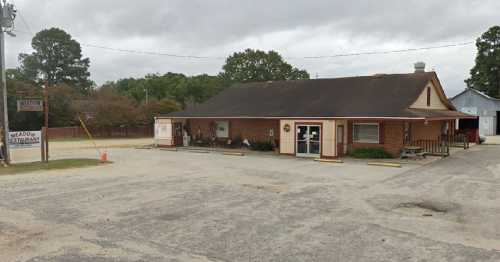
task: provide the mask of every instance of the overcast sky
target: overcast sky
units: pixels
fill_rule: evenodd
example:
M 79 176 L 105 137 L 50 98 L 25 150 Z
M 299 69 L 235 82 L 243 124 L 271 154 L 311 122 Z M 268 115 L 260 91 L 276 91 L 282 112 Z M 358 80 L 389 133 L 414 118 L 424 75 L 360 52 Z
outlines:
M 306 70 L 314 77 L 330 77 L 413 72 L 413 62 L 422 60 L 427 63 L 427 70 L 436 70 L 449 97 L 465 89 L 464 81 L 474 63 L 476 50 L 474 45 L 405 53 L 329 58 L 325 59 L 306 59 L 297 57 L 330 55 L 368 51 L 382 51 L 461 43 L 474 40 L 491 26 L 500 24 L 500 0 L 436 0 L 350 1 L 322 0 L 318 1 L 266 0 L 239 1 L 235 0 L 150 0 L 134 1 L 112 0 L 9 0 L 15 4 L 20 14 L 16 20 L 16 30 L 35 33 L 45 28 L 58 27 L 65 30 L 81 43 L 118 48 L 197 56 L 225 57 L 234 52 L 249 48 L 279 51 L 292 65 Z M 149 73 L 177 72 L 191 75 L 204 73 L 215 74 L 221 70 L 224 59 L 189 59 L 126 53 L 83 46 L 83 54 L 91 60 L 91 78 L 99 84 L 124 77 L 139 77 Z M 7 37 L 7 67 L 18 67 L 17 55 L 21 52 L 30 52 L 31 35 L 18 31 L 16 38 Z

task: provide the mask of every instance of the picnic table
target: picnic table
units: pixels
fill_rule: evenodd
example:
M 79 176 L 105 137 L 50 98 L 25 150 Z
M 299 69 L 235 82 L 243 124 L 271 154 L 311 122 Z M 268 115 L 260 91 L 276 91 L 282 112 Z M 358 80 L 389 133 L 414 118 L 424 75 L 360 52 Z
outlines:
M 404 146 L 401 153 L 401 158 L 426 158 L 426 155 L 427 153 L 423 151 L 423 148 L 418 146 Z

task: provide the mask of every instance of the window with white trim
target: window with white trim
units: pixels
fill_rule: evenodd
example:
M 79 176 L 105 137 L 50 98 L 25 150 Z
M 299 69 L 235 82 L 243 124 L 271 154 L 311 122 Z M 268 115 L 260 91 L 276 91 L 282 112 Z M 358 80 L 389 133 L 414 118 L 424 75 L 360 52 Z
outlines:
M 219 138 L 228 138 L 229 136 L 229 122 L 227 121 L 216 121 L 216 137 Z
M 362 143 L 379 143 L 379 124 L 377 123 L 354 123 L 353 126 L 353 142 Z

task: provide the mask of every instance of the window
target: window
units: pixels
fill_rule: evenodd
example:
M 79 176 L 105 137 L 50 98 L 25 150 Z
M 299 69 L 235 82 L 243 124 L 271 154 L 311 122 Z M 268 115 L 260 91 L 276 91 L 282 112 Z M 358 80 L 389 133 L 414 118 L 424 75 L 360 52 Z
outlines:
M 403 140 L 405 144 L 411 142 L 411 124 L 409 122 L 405 122 L 404 125 L 404 135 Z
M 228 138 L 229 136 L 229 122 L 227 121 L 216 121 L 216 137 L 219 138 Z
M 428 107 L 431 106 L 431 88 L 429 87 L 427 87 L 427 105 Z
M 354 124 L 353 125 L 353 142 L 364 143 L 379 143 L 379 124 L 377 123 L 356 123 Z

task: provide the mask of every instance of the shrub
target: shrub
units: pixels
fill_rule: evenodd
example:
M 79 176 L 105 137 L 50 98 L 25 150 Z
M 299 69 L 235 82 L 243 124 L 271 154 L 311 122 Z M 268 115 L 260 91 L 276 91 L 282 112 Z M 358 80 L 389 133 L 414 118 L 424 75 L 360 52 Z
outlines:
M 203 147 L 207 147 L 211 146 L 212 142 L 211 139 L 207 138 L 203 138 L 203 137 L 199 139 L 197 139 L 192 141 L 192 144 L 195 146 Z
M 251 141 L 250 144 L 250 148 L 251 150 L 260 151 L 272 151 L 274 150 L 274 146 L 272 142 L 268 141 L 263 142 L 255 141 Z
M 233 139 L 231 140 L 231 144 L 228 146 L 231 148 L 241 148 L 242 146 L 243 139 L 239 135 L 237 136 Z
M 357 158 L 365 159 L 369 158 L 376 159 L 393 158 L 393 156 L 385 151 L 384 149 L 380 148 L 360 148 L 352 151 L 350 154 L 352 157 Z

